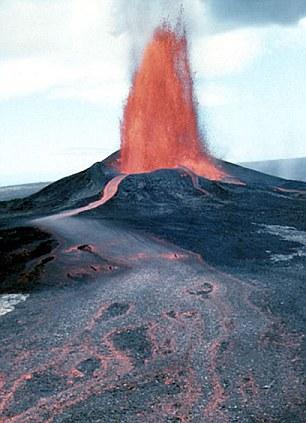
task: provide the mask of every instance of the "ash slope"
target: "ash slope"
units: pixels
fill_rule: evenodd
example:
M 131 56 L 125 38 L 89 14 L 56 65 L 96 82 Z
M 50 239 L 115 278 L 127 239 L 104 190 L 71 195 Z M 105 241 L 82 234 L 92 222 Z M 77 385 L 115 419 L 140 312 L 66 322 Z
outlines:
M 305 331 L 306 184 L 282 180 L 226 163 L 221 163 L 227 172 L 244 183 L 243 185 L 207 181 L 201 177 L 196 185 L 184 170 L 162 170 L 149 174 L 127 176 L 121 183 L 117 195 L 101 207 L 73 217 L 47 216 L 95 198 L 114 173 L 103 163 L 87 171 L 59 182 L 24 202 L 3 204 L 3 225 L 12 226 L 18 221 L 37 228 L 3 230 L 0 237 L 12 238 L 10 250 L 4 242 L 14 276 L 5 274 L 7 291 L 31 293 L 29 298 L 1 319 L 0 371 L 2 388 L 0 410 L 5 422 L 122 422 L 126 423 L 159 422 L 223 423 L 228 422 L 260 423 L 264 422 L 301 423 L 305 421 L 305 404 L 302 384 Z M 13 269 L 14 257 L 20 261 L 20 269 Z M 25 238 L 27 242 L 26 248 L 19 248 Z M 46 217 L 35 221 L 28 221 L 38 216 Z

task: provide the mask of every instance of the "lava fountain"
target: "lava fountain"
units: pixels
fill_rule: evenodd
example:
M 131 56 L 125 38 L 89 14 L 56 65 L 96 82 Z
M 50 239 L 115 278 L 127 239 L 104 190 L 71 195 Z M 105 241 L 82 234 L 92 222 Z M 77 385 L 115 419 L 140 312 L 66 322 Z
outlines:
M 188 54 L 188 45 L 185 32 L 180 29 L 173 30 L 168 24 L 164 24 L 155 31 L 152 39 L 145 49 L 141 63 L 134 75 L 131 90 L 124 111 L 123 121 L 121 125 L 121 146 L 120 171 L 127 174 L 149 172 L 163 168 L 177 168 L 184 167 L 189 169 L 197 175 L 214 180 L 221 180 L 225 175 L 216 165 L 203 141 L 199 129 L 193 83 Z

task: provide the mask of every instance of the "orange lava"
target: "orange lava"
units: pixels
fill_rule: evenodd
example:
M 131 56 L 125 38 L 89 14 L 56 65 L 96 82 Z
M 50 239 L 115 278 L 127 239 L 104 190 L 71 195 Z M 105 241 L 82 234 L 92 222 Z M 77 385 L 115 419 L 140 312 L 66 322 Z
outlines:
M 140 65 L 134 76 L 131 90 L 124 111 L 123 121 L 121 127 L 121 149 L 120 168 L 122 173 L 139 173 L 148 172 L 163 168 L 171 168 L 186 167 L 198 175 L 214 180 L 224 179 L 225 174 L 217 167 L 204 144 L 199 130 L 191 70 L 190 69 L 186 36 L 180 29 L 174 30 L 168 25 L 164 24 L 155 31 L 153 38 L 146 48 Z
M 82 207 L 75 209 L 65 211 L 58 214 L 57 216 L 64 217 L 69 217 L 74 216 L 80 213 L 94 209 L 99 207 L 103 205 L 115 196 L 118 191 L 118 188 L 121 182 L 127 175 L 123 174 L 117 176 L 112 179 L 105 185 L 101 198 Z M 73 250 L 67 250 L 67 252 L 71 252 Z

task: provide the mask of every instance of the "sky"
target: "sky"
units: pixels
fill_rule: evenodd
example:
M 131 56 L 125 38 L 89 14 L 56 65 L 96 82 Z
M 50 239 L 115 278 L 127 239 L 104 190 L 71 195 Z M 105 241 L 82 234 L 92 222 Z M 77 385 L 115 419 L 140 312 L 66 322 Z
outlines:
M 165 18 L 175 22 L 182 8 L 190 43 L 190 54 L 201 125 L 210 149 L 217 157 L 234 162 L 306 156 L 306 0 L 300 0 L 33 0 L 0 0 L 0 186 L 30 182 L 51 181 L 84 169 L 115 151 L 120 147 L 120 121 L 133 73 L 141 58 L 141 54 L 153 31 Z

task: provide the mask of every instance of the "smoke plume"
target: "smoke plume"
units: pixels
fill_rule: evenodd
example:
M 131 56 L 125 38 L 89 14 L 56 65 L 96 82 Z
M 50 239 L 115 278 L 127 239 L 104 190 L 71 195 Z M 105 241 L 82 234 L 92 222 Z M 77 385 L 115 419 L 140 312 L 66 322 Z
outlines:
M 196 31 L 199 23 L 199 17 L 203 12 L 203 5 L 201 0 L 152 0 L 148 1 L 140 0 L 117 0 L 114 4 L 113 12 L 116 25 L 116 35 L 124 34 L 129 37 L 130 46 L 131 70 L 133 72 L 139 63 L 140 58 L 144 48 L 151 38 L 156 28 L 165 21 L 174 26 L 179 20 L 183 16 L 185 27 L 188 33 Z

